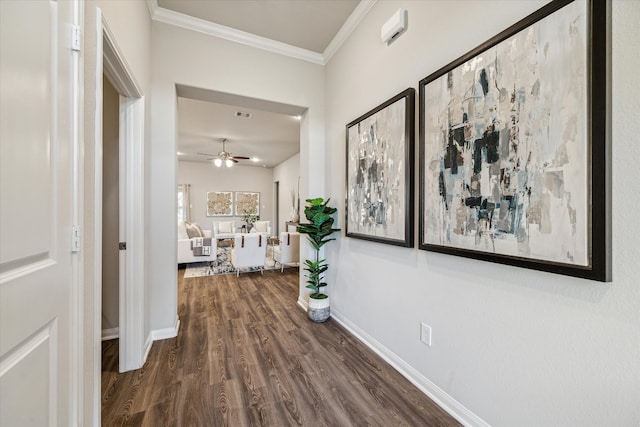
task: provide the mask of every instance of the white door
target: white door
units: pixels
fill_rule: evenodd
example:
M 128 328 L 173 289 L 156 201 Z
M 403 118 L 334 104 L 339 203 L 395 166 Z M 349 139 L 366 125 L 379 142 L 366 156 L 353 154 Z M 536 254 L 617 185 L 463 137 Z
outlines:
M 123 372 L 141 368 L 151 343 L 146 340 L 144 321 L 145 316 L 144 237 L 145 222 L 144 217 L 144 98 L 133 74 L 126 64 L 123 56 L 117 48 L 112 34 L 103 18 L 98 18 L 99 33 L 103 34 L 103 43 L 99 44 L 97 51 L 103 64 L 103 71 L 120 95 L 119 118 L 119 210 L 119 242 L 126 242 L 127 250 L 120 250 L 119 289 L 119 346 L 120 350 L 119 371 Z M 102 93 L 95 97 L 102 99 Z
M 71 327 L 79 327 L 73 313 L 79 313 L 73 290 L 75 263 L 72 247 L 72 232 L 74 208 L 74 119 L 75 113 L 74 54 L 71 47 L 75 1 L 61 0 L 0 0 L 0 315 L 0 425 L 4 427 L 19 426 L 67 426 L 75 423 L 78 376 L 77 341 Z

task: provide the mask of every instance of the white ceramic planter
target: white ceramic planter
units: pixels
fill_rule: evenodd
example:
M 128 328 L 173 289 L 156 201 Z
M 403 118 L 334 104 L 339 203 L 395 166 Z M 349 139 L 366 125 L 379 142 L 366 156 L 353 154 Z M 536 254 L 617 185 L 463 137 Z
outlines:
M 308 315 L 309 319 L 315 322 L 323 322 L 330 318 L 330 300 L 328 296 L 327 298 L 323 299 L 319 299 L 309 298 L 308 303 Z

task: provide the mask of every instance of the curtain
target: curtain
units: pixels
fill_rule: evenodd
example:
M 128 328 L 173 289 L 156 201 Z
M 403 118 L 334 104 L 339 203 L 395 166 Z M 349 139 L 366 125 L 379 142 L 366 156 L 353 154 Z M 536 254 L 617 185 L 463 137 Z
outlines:
M 177 195 L 177 210 L 178 208 L 177 217 L 179 223 L 185 221 L 190 222 L 191 220 L 190 212 L 191 208 L 190 195 L 190 184 L 178 184 Z

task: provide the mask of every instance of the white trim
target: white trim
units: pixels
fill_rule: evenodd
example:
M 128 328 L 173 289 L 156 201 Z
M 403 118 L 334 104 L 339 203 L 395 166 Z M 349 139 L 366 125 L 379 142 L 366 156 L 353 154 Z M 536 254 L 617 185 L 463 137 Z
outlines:
M 100 71 L 105 73 L 116 90 L 122 95 L 132 98 L 140 98 L 142 95 L 142 91 L 134 76 L 129 70 L 131 69 L 118 46 L 115 37 L 102 16 L 102 33 L 101 38 L 103 41 L 101 62 L 103 62 L 103 69 Z
M 323 53 L 323 64 L 326 65 L 333 56 L 346 41 L 349 36 L 353 32 L 368 13 L 377 1 L 378 0 L 361 0 L 352 13 L 347 19 L 341 28 L 327 47 Z
M 381 357 L 402 375 L 418 388 L 442 408 L 465 426 L 491 427 L 491 426 L 448 394 L 406 362 L 356 325 L 342 316 L 339 312 L 332 310 L 331 317 L 368 347 Z
M 176 321 L 174 326 L 169 328 L 160 329 L 152 330 L 151 333 L 151 337 L 152 341 L 156 341 L 166 339 L 174 338 L 178 335 L 180 323 L 180 319 L 176 316 Z
M 278 54 L 291 57 L 320 65 L 324 65 L 324 59 L 322 54 L 314 52 L 287 44 L 262 37 L 249 33 L 207 21 L 170 10 L 159 7 L 154 12 L 152 19 L 156 21 L 173 25 L 245 45 Z
M 105 341 L 109 340 L 118 339 L 119 337 L 119 329 L 120 328 L 116 327 L 115 328 L 105 329 L 101 331 L 101 341 Z
M 150 332 L 146 339 L 144 349 L 144 357 L 143 359 L 145 363 L 147 359 L 153 343 L 153 341 L 151 333 Z
M 83 295 L 81 291 L 84 284 L 83 279 L 83 265 L 84 257 L 82 252 L 72 252 L 71 257 L 72 268 L 71 299 L 71 311 L 70 315 L 71 327 L 71 347 L 70 392 L 71 408 L 69 420 L 71 425 L 80 425 L 83 418 L 84 408 L 84 339 L 83 335 L 84 327 Z M 72 175 L 73 184 L 72 203 L 72 225 L 81 226 L 84 218 L 82 210 L 83 204 L 83 181 L 84 165 L 83 160 L 82 115 L 84 111 L 83 83 L 83 73 L 81 51 L 71 49 L 72 59 L 72 148 L 73 152 Z M 78 0 L 74 0 L 72 6 L 72 27 L 82 28 L 84 10 L 83 3 Z
M 93 328 L 92 332 L 93 352 L 93 389 L 91 389 L 93 425 L 100 425 L 101 415 L 101 376 L 102 346 L 98 344 L 98 340 L 101 335 L 102 293 L 102 209 L 103 159 L 102 128 L 103 106 L 103 94 L 102 90 L 103 80 L 103 21 L 101 9 L 96 7 L 95 20 L 96 24 L 95 41 L 96 45 L 95 54 L 95 61 L 96 65 L 94 80 L 95 87 L 94 124 L 94 148 L 93 169 L 94 177 L 93 200 L 93 250 L 94 255 L 93 294 Z
M 352 32 L 359 24 L 373 6 L 377 0 L 361 0 L 352 13 L 347 19 L 341 28 L 322 54 L 259 36 L 170 10 L 158 6 L 157 0 L 147 0 L 148 9 L 152 20 L 184 28 L 270 52 L 298 59 L 320 65 L 326 65 L 331 58 L 343 44 Z
M 102 31 L 98 35 L 98 48 L 102 53 L 103 65 L 102 69 L 120 95 L 120 139 L 122 146 L 121 157 L 123 161 L 124 185 L 121 189 L 124 193 L 125 204 L 120 220 L 125 226 L 124 234 L 128 249 L 123 256 L 124 272 L 120 281 L 119 322 L 120 347 L 119 370 L 123 372 L 140 368 L 144 363 L 144 331 L 145 303 L 144 288 L 145 284 L 144 269 L 144 100 L 141 89 L 116 43 L 104 16 L 100 14 Z M 96 99 L 102 99 L 102 85 L 96 88 Z M 96 292 L 101 292 L 101 279 L 96 286 Z M 100 151 L 102 154 L 102 135 L 100 134 Z M 102 117 L 96 117 L 97 122 L 102 123 Z M 102 306 L 94 308 L 101 312 Z M 101 176 L 95 180 L 101 180 Z
M 297 303 L 304 311 L 308 311 L 308 304 L 306 300 L 301 297 L 303 296 L 299 295 L 297 302 Z
M 158 6 L 157 0 L 147 0 L 147 5 L 149 12 L 151 20 L 152 19 L 154 15 L 156 10 L 157 10 Z

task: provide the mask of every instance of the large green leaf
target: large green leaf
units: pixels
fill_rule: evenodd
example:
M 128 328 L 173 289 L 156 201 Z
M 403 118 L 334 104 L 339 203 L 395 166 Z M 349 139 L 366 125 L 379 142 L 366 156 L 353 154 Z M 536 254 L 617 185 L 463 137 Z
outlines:
M 332 222 L 334 220 L 328 214 L 322 213 L 317 213 L 313 216 L 312 220 L 314 225 L 318 228 L 322 229 L 324 224 L 330 221 Z

